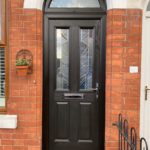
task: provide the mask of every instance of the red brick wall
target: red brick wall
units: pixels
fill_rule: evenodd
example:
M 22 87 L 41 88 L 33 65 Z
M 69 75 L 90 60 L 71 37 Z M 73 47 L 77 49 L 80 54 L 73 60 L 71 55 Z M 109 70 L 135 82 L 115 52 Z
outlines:
M 111 124 L 117 120 L 117 114 L 122 113 L 128 120 L 130 125 L 136 127 L 138 133 L 139 129 L 139 123 L 140 89 L 140 78 L 141 44 L 142 10 L 109 10 L 107 20 L 107 34 L 106 67 L 106 123 L 106 136 L 105 140 L 107 150 L 116 149 L 117 145 L 118 133 L 116 127 L 113 127 Z M 129 66 L 139 66 L 139 73 L 133 74 L 129 74 Z
M 18 128 L 14 130 L 0 130 L 0 150 L 41 150 L 41 140 L 42 136 L 41 132 L 42 122 L 42 55 L 43 51 L 42 46 L 42 31 L 43 33 L 42 24 L 42 11 L 33 9 L 23 9 L 23 0 L 9 0 L 9 8 L 8 12 L 9 18 L 9 62 L 10 66 L 9 71 L 9 98 L 7 102 L 7 114 L 18 114 Z M 129 66 L 134 65 L 140 68 L 141 30 L 141 17 L 142 15 L 140 10 L 108 10 L 107 25 L 107 59 L 106 64 L 107 68 L 106 77 L 106 150 L 117 149 L 117 132 L 116 128 L 112 126 L 112 123 L 117 120 L 118 113 L 122 112 L 129 120 L 129 122 L 138 128 L 139 126 L 139 96 L 140 74 L 129 74 Z M 29 49 L 33 54 L 33 74 L 29 75 L 26 77 L 20 77 L 16 76 L 15 64 L 16 54 L 20 49 Z
M 8 33 L 9 31 L 9 98 L 7 102 L 7 114 L 18 114 L 18 128 L 15 130 L 0 130 L 0 150 L 41 150 L 41 137 L 42 115 L 42 12 L 39 10 L 27 10 L 23 9 L 23 0 L 10 0 L 8 4 L 9 28 Z M 22 49 L 27 49 L 31 51 L 33 55 L 33 74 L 29 75 L 26 77 L 18 77 L 16 74 L 15 65 L 16 57 L 16 53 Z

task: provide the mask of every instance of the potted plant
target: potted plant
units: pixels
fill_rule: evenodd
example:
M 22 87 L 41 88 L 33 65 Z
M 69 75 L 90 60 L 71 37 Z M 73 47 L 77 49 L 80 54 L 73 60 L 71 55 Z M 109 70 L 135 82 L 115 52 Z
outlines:
M 30 60 L 25 58 L 19 58 L 21 59 L 17 59 L 16 62 L 16 71 L 18 76 L 26 76 L 28 72 L 28 69 L 30 65 Z

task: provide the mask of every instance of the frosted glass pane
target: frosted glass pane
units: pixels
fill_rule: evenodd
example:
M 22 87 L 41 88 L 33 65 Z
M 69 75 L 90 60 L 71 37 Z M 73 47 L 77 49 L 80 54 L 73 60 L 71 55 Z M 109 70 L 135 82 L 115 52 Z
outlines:
M 150 11 L 150 0 L 147 7 L 147 11 Z
M 51 4 L 50 5 L 51 8 L 70 8 L 68 7 L 73 8 L 99 8 L 100 6 L 99 2 L 97 1 L 99 0 L 52 0 Z
M 80 32 L 80 89 L 90 89 L 92 88 L 93 76 L 93 63 L 94 55 L 93 57 L 94 49 L 94 29 L 81 29 Z
M 57 86 L 57 90 L 59 90 L 68 89 L 69 87 L 69 29 L 56 29 L 56 70 L 57 68 L 56 72 L 57 76 L 56 78 Z
M 0 107 L 5 107 L 5 98 L 0 97 Z

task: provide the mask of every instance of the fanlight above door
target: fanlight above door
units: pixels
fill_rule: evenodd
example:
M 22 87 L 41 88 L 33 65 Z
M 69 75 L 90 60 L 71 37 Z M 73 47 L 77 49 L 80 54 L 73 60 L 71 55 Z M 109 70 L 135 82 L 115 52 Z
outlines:
M 51 8 L 100 8 L 100 4 L 98 0 L 85 0 L 87 1 L 83 0 L 52 0 L 52 1 L 49 6 Z

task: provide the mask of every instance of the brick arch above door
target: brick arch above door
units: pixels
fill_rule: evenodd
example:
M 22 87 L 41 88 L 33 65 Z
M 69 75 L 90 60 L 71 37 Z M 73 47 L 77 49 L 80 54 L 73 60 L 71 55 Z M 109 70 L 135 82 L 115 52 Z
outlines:
M 120 0 L 122 1 L 118 0 L 106 0 L 107 2 L 107 9 L 122 8 L 120 9 L 134 8 L 132 9 L 136 8 L 139 9 L 143 9 L 148 0 L 131 0 L 133 1 L 129 0 Z M 24 8 L 41 9 L 42 11 L 42 8 L 44 0 L 24 0 Z

